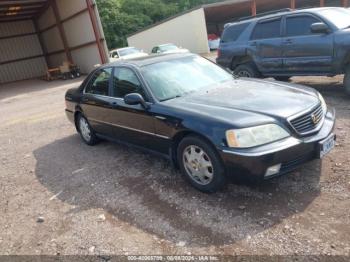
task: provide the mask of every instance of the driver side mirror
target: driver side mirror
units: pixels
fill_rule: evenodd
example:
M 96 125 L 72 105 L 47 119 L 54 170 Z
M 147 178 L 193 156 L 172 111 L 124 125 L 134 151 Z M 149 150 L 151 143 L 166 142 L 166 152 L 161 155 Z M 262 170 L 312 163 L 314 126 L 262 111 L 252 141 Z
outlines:
M 315 23 L 311 25 L 311 32 L 314 33 L 325 33 L 325 34 L 329 33 L 329 27 L 324 23 L 318 22 L 320 23 Z
M 125 104 L 130 105 L 136 105 L 140 104 L 141 105 L 146 109 L 150 108 L 149 107 L 142 96 L 140 94 L 136 93 L 130 93 L 125 96 L 124 99 Z

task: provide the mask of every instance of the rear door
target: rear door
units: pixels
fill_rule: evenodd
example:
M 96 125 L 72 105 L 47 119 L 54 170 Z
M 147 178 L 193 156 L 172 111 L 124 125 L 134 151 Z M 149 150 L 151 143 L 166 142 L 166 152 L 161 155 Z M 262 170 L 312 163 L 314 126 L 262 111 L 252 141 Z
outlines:
M 283 62 L 285 71 L 291 74 L 297 74 L 320 73 L 330 72 L 333 58 L 333 34 L 317 33 L 311 33 L 311 25 L 314 23 L 323 22 L 317 17 L 310 14 L 300 14 L 298 15 L 289 15 L 285 17 L 285 27 L 283 41 L 283 52 L 284 60 Z
M 112 129 L 107 125 L 105 123 L 109 113 L 110 107 L 110 100 L 109 93 L 112 71 L 112 67 L 109 68 L 104 68 L 96 71 L 91 78 L 86 86 L 84 90 L 82 99 L 81 104 L 82 109 L 85 116 L 88 120 L 93 129 L 98 133 L 106 135 L 111 135 Z
M 281 26 L 281 17 L 276 17 L 271 19 L 259 21 L 256 25 L 251 36 L 249 43 L 249 47 L 248 52 L 253 58 L 260 72 L 267 74 L 271 72 L 277 72 L 282 70 L 282 64 L 283 60 L 282 55 L 282 49 Z

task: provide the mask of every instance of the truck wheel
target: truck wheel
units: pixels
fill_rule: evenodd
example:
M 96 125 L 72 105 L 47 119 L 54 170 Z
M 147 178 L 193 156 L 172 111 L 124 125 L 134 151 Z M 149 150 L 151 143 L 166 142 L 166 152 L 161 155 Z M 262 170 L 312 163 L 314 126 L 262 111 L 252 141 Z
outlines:
M 238 76 L 239 77 L 256 78 L 258 78 L 262 76 L 256 67 L 253 63 L 247 63 L 237 66 L 234 70 L 234 75 Z
M 227 180 L 224 167 L 220 158 L 212 146 L 202 139 L 196 136 L 186 136 L 180 143 L 177 150 L 177 157 L 181 172 L 187 181 L 195 188 L 206 193 L 213 193 L 223 188 L 226 184 Z
M 345 90 L 348 95 L 350 95 L 350 67 L 349 65 L 346 69 L 344 79 L 344 84 Z

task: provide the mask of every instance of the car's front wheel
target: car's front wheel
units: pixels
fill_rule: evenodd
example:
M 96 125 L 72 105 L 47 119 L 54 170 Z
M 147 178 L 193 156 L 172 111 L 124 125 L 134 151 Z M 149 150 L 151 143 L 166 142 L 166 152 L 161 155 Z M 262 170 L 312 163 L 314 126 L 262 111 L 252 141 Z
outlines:
M 81 114 L 79 114 L 77 118 L 77 122 L 79 133 L 82 139 L 86 144 L 91 145 L 95 145 L 98 141 L 98 139 L 95 133 L 88 122 L 88 120 Z
M 202 139 L 196 136 L 187 136 L 180 143 L 177 152 L 177 158 L 182 173 L 186 179 L 195 188 L 203 192 L 210 193 L 215 192 L 221 189 L 226 185 L 227 181 L 225 174 L 225 170 L 217 153 L 211 145 Z
M 345 90 L 348 95 L 350 95 L 350 65 L 348 66 L 347 67 L 345 73 L 344 80 L 344 84 Z

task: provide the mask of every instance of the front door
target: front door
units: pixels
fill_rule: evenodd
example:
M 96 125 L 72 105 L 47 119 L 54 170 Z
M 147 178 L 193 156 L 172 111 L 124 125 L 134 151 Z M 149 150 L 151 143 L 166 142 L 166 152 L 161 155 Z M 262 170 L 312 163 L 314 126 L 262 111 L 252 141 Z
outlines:
M 285 71 L 294 74 L 301 74 L 318 73 L 320 74 L 330 72 L 333 58 L 333 34 L 317 33 L 311 33 L 311 24 L 322 22 L 320 19 L 314 16 L 306 14 L 302 14 L 300 15 L 292 15 L 286 17 L 285 28 L 285 36 L 283 39 L 283 52 L 284 60 L 283 62 Z
M 142 95 L 146 102 L 150 100 L 149 99 L 136 73 L 131 68 L 125 67 L 116 67 L 113 72 L 112 81 L 112 86 L 113 108 L 108 117 L 108 122 L 113 125 L 114 135 L 116 139 L 138 145 L 153 150 L 158 151 L 157 142 L 160 138 L 155 133 L 155 125 L 154 123 L 155 119 L 151 110 L 146 109 L 140 105 L 129 105 L 124 102 L 124 98 L 127 94 L 134 93 L 138 93 Z

